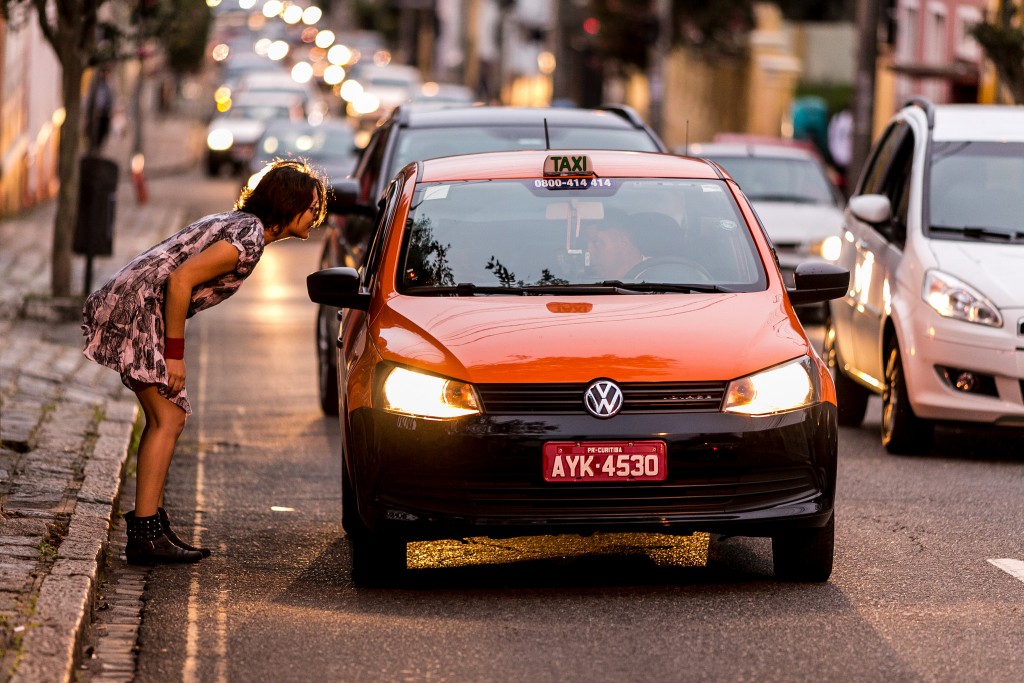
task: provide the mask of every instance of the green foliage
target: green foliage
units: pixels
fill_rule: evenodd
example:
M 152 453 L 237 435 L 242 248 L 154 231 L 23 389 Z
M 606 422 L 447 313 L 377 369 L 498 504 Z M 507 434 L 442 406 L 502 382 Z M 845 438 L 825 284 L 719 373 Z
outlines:
M 650 49 L 657 37 L 659 28 L 652 0 L 637 0 L 633 2 L 624 2 L 620 0 L 591 0 L 591 16 L 598 21 L 599 31 L 590 39 L 596 51 L 608 58 L 643 69 L 647 68 Z
M 210 9 L 205 3 L 194 0 L 165 0 L 174 7 L 174 11 L 165 19 L 165 31 L 160 34 L 164 49 L 167 54 L 167 66 L 176 74 L 189 74 L 198 72 L 203 66 L 212 20 Z
M 854 89 L 853 84 L 821 84 L 799 83 L 793 96 L 797 98 L 812 96 L 819 97 L 825 101 L 830 115 L 849 107 L 853 103 Z
M 734 2 L 706 2 L 706 0 L 672 0 L 672 20 L 673 30 L 672 43 L 715 54 L 728 55 L 739 55 L 746 51 L 749 31 L 754 27 L 753 0 L 738 0 Z
M 993 64 L 1001 82 L 1011 94 L 1016 104 L 1024 104 L 1024 28 L 1021 21 L 1024 11 L 1021 6 L 1016 6 L 1009 0 L 1002 0 L 994 19 L 986 14 L 985 20 L 971 28 L 970 33 L 982 47 Z

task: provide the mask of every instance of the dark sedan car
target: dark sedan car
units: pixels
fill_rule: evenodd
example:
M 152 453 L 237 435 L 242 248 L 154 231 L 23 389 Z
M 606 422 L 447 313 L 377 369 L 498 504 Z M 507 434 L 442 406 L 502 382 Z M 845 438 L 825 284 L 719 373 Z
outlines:
M 335 184 L 337 194 L 355 200 L 342 217 L 336 216 L 326 225 L 321 268 L 340 266 L 356 267 L 361 263 L 372 225 L 376 205 L 387 184 L 402 167 L 412 161 L 469 153 L 537 149 L 565 149 L 580 148 L 661 152 L 668 151 L 666 146 L 632 109 L 621 105 L 596 109 L 462 106 L 440 108 L 436 105 L 418 106 L 414 104 L 399 107 L 374 132 L 360 158 L 352 181 L 345 186 Z M 324 413 L 338 414 L 337 372 L 334 355 L 338 326 L 338 309 L 321 305 L 318 310 L 316 334 L 320 401 Z

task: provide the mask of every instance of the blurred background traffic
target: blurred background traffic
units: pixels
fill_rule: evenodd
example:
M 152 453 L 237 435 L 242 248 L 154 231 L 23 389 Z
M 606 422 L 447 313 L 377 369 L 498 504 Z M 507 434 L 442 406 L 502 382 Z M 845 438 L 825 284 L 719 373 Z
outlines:
M 123 164 L 142 184 L 146 117 L 185 113 L 208 122 L 203 149 L 205 172 L 246 177 L 274 156 L 304 155 L 322 164 L 334 178 L 349 175 L 375 127 L 398 105 L 412 101 L 449 105 L 585 107 L 613 104 L 630 107 L 676 153 L 696 153 L 698 143 L 734 143 L 759 146 L 757 158 L 772 154 L 769 146 L 799 149 L 825 174 L 827 186 L 815 195 L 833 217 L 876 134 L 907 99 L 921 94 L 935 102 L 1008 103 L 1021 99 L 1024 41 L 1019 28 L 1019 6 L 1010 0 L 816 0 L 701 2 L 694 0 L 321 0 L 113 0 L 71 3 L 68 10 L 39 17 L 33 0 L 1 0 L 0 217 L 57 197 L 59 205 L 56 229 L 73 222 L 81 154 L 102 154 L 111 137 L 130 138 L 133 155 Z M 733 155 L 717 157 L 728 171 L 734 163 L 752 188 L 759 168 L 797 168 L 791 152 L 785 165 L 754 165 Z M 55 263 L 55 294 L 67 294 L 60 263 Z M 812 198 L 793 195 L 780 199 L 808 204 Z M 82 136 L 61 135 L 73 125 Z M 826 235 L 809 238 L 819 248 Z

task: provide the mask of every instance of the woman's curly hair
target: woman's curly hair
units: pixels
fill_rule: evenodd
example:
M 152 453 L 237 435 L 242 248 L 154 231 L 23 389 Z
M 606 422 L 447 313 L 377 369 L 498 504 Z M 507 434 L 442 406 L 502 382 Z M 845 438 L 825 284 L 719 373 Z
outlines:
M 276 158 L 259 173 L 255 186 L 250 182 L 241 192 L 234 209 L 256 215 L 267 229 L 276 234 L 285 228 L 297 216 L 309 209 L 311 193 L 316 193 L 316 208 L 313 227 L 320 225 L 326 219 L 328 190 L 324 174 L 303 159 L 284 159 Z

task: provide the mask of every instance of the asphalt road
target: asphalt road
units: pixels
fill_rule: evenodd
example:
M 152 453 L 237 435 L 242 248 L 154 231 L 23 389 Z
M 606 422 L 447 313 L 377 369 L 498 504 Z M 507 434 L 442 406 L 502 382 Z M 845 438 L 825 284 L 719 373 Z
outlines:
M 623 681 L 627 680 L 888 681 L 1024 681 L 1024 582 L 989 562 L 996 558 L 1024 559 L 1024 446 L 1019 438 L 940 432 L 938 449 L 923 457 L 886 456 L 878 440 L 879 404 L 874 400 L 863 428 L 841 430 L 835 572 L 827 585 L 781 584 L 772 576 L 770 542 L 759 539 L 622 535 L 410 545 L 410 586 L 393 590 L 355 589 L 348 574 L 348 546 L 341 529 L 337 425 L 319 413 L 314 382 L 313 308 L 305 296 L 304 277 L 317 264 L 316 236 L 307 243 L 292 241 L 271 245 L 251 279 L 233 299 L 192 319 L 187 332 L 189 387 L 196 413 L 187 425 L 168 485 L 167 503 L 190 526 L 192 509 L 201 510 L 200 541 L 213 549 L 213 556 L 191 567 L 157 567 L 149 576 L 135 681 Z M 175 190 L 192 199 L 196 216 L 229 206 L 235 183 L 196 176 Z

